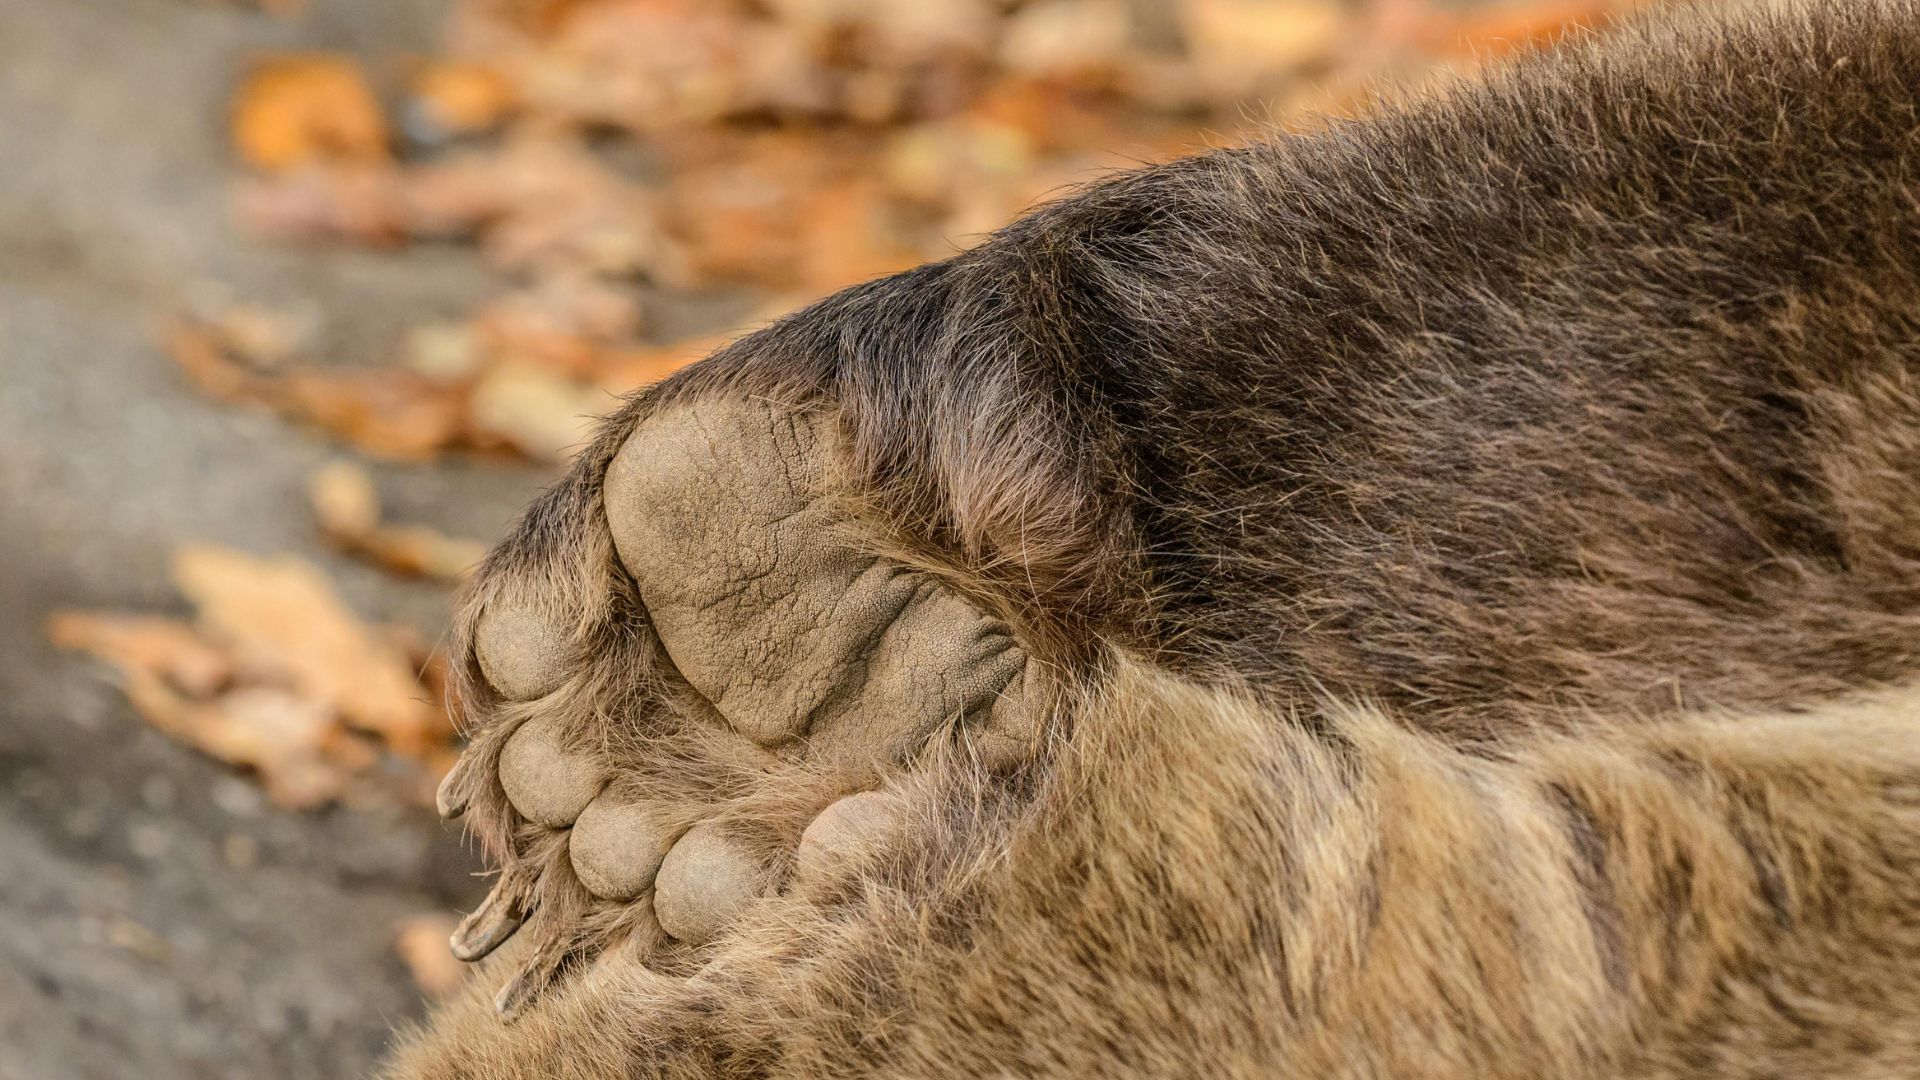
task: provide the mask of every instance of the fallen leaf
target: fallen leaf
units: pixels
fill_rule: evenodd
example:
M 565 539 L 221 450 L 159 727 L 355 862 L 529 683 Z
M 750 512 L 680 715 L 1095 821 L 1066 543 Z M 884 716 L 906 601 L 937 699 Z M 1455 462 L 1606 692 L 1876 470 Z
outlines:
M 476 437 L 499 439 L 535 459 L 562 463 L 590 440 L 596 419 L 619 404 L 617 400 L 599 388 L 569 379 L 541 367 L 509 362 L 493 367 L 479 381 L 473 391 L 470 424 Z
M 1042 0 L 1019 9 L 1008 17 L 999 47 L 1001 62 L 1011 71 L 1034 76 L 1098 78 L 1125 65 L 1132 26 L 1128 5 L 1120 0 Z
M 166 962 L 172 955 L 172 946 L 168 941 L 145 926 L 123 917 L 118 917 L 109 922 L 106 929 L 106 936 L 109 943 L 130 953 L 147 962 L 157 964 Z
M 595 367 L 595 384 L 600 390 L 610 395 L 623 395 L 659 381 L 726 344 L 729 339 L 727 335 L 714 335 L 677 342 L 669 346 L 645 346 L 607 353 Z M 793 304 L 782 304 L 779 311 L 790 310 Z
M 484 359 L 471 326 L 458 323 L 431 323 L 414 327 L 409 331 L 402 361 L 407 368 L 439 382 L 450 382 L 476 375 Z
M 404 174 L 390 164 L 332 163 L 312 164 L 272 176 L 249 178 L 238 187 L 236 214 L 245 229 L 264 238 L 288 242 L 345 240 L 370 246 L 392 247 L 415 235 Z
M 246 163 L 265 172 L 283 172 L 308 164 L 332 161 L 375 162 L 387 159 L 390 134 L 378 101 L 357 64 L 350 58 L 327 54 L 276 54 L 258 59 L 243 78 L 232 104 L 232 135 L 236 151 Z
M 514 83 L 501 72 L 487 65 L 449 60 L 428 63 L 415 73 L 411 85 L 411 103 L 420 132 L 430 142 L 492 130 L 501 124 L 518 103 L 518 93 Z
M 216 759 L 252 770 L 275 804 L 291 809 L 308 809 L 330 802 L 342 793 L 348 768 L 360 762 L 362 758 L 342 742 L 342 733 L 325 705 L 273 687 L 244 687 L 205 700 L 183 692 L 156 672 L 125 656 L 97 653 L 120 669 L 123 691 L 139 716 L 157 730 Z M 90 618 L 89 613 L 67 613 L 64 618 Z M 68 646 L 92 652 L 86 643 Z
M 188 696 L 203 698 L 216 694 L 233 680 L 236 667 L 227 652 L 206 641 L 201 635 L 179 620 L 157 616 L 69 611 L 51 615 L 46 628 L 51 642 L 59 648 L 87 652 L 126 670 L 150 671 L 167 684 Z
M 217 311 L 207 319 L 226 349 L 255 369 L 272 370 L 285 366 L 308 347 L 314 332 L 314 321 L 311 317 L 251 304 L 237 304 Z
M 394 947 L 417 987 L 431 999 L 443 998 L 461 986 L 471 970 L 470 966 L 455 959 L 447 944 L 460 920 L 459 916 L 451 913 L 433 912 L 404 917 L 396 922 L 394 928 Z
M 577 291 L 521 294 L 521 305 L 491 305 L 469 326 L 424 326 L 411 338 L 406 366 L 390 368 L 322 368 L 287 362 L 280 370 L 262 370 L 232 346 L 220 324 L 177 318 L 163 327 L 165 350 L 197 387 L 219 401 L 265 407 L 295 421 L 317 425 L 364 453 L 395 460 L 419 461 L 452 449 L 508 449 L 537 460 L 562 462 L 591 436 L 593 421 L 619 404 L 616 396 L 659 379 L 708 351 L 719 339 L 699 338 L 664 347 L 633 344 L 631 300 L 623 293 L 591 284 Z M 438 577 L 456 575 L 476 546 L 469 541 L 446 539 L 416 527 L 356 533 L 354 500 L 365 500 L 336 476 L 315 499 L 324 500 L 323 523 L 339 539 L 357 539 L 361 550 L 397 569 Z M 847 275 L 863 268 L 856 264 L 828 271 Z
M 1036 203 L 1112 170 L 1368 107 L 1380 82 L 1410 85 L 1461 55 L 1552 36 L 1648 0 L 1171 0 L 1163 5 L 1127 0 L 755 0 L 454 0 L 444 50 L 413 66 L 404 113 L 415 141 L 434 145 L 485 132 L 415 162 L 394 161 L 366 78 L 340 57 L 295 55 L 254 69 L 236 99 L 262 172 L 240 186 L 241 221 L 270 238 L 389 246 L 417 240 L 466 244 L 512 282 L 463 321 L 422 326 L 384 370 L 305 366 L 240 322 L 180 333 L 170 350 L 197 383 L 226 400 L 259 403 L 376 455 L 419 461 L 453 449 L 509 450 L 544 461 L 564 461 L 619 393 L 659 378 L 699 349 L 644 340 L 654 310 L 671 312 L 690 289 L 749 287 L 795 303 L 966 248 Z M 443 575 L 465 554 L 425 531 L 383 528 L 348 548 L 396 568 Z
M 395 525 L 384 523 L 373 479 L 365 469 L 348 462 L 333 462 L 316 472 L 309 482 L 310 501 L 322 533 L 342 549 L 394 573 L 453 582 L 461 580 L 485 557 L 486 545 L 478 541 L 449 537 L 434 528 L 420 525 Z
M 355 551 L 385 569 L 399 574 L 448 582 L 462 582 L 486 556 L 487 545 L 481 541 L 448 536 L 436 529 L 422 525 L 383 525 L 367 538 Z
M 163 344 L 167 353 L 202 393 L 227 403 L 241 403 L 260 400 L 259 373 L 228 351 L 215 326 L 208 323 L 176 318 L 166 323 L 162 331 Z
M 461 443 L 466 431 L 466 389 L 463 383 L 440 380 L 406 369 L 319 369 L 290 364 L 282 371 L 262 371 L 235 347 L 218 324 L 176 318 L 165 326 L 162 337 L 168 354 L 203 392 L 223 402 L 262 405 L 293 419 L 318 425 L 368 453 L 401 460 L 419 460 Z
M 1435 48 L 1494 55 L 1523 47 L 1545 44 L 1575 29 L 1600 25 L 1619 12 L 1623 5 L 1621 0 L 1528 0 L 1523 3 L 1504 3 L 1458 17 L 1453 26 L 1441 31 L 1434 42 Z
M 1222 99 L 1252 94 L 1290 76 L 1307 63 L 1329 59 L 1347 30 L 1346 15 L 1338 0 L 1185 0 L 1181 6 L 1184 29 L 1194 68 L 1213 84 Z
M 406 170 L 400 181 L 407 233 L 419 237 L 469 237 L 477 239 L 488 256 L 500 268 L 535 275 L 559 271 L 617 276 L 672 277 L 676 255 L 657 224 L 656 200 L 647 190 L 615 174 L 577 138 L 539 132 L 516 135 L 489 152 L 452 155 L 446 160 Z
M 352 784 L 375 782 L 413 801 L 431 803 L 431 784 L 451 762 L 452 727 L 437 702 L 445 699 L 445 673 L 439 657 L 427 658 L 412 634 L 366 624 L 347 610 L 316 568 L 292 557 L 261 558 L 215 547 L 193 546 L 177 552 L 175 577 L 200 610 L 196 621 L 99 612 L 56 612 L 46 626 L 54 644 L 98 656 L 119 670 L 124 692 L 140 717 L 165 734 L 214 758 L 252 771 L 275 803 L 295 810 L 323 805 L 344 795 Z M 401 766 L 373 771 L 383 760 Z
M 301 699 L 334 709 L 348 726 L 377 735 L 400 754 L 417 754 L 451 734 L 444 712 L 426 700 L 405 656 L 349 611 L 317 568 L 292 556 L 260 557 L 209 545 L 188 545 L 175 552 L 173 571 L 177 585 L 198 608 L 200 623 L 210 634 L 229 643 L 239 655 L 286 672 Z
M 365 369 L 346 371 L 306 368 L 293 370 L 276 384 L 264 387 L 260 398 L 289 415 L 321 426 L 358 448 L 379 456 L 400 460 L 421 460 L 462 442 L 468 405 L 464 387 L 435 380 L 407 370 Z
M 304 809 L 329 801 L 340 793 L 345 769 L 365 765 L 365 750 L 345 739 L 327 703 L 304 698 L 279 685 L 233 686 L 243 669 L 249 678 L 274 682 L 277 672 L 245 665 L 222 643 L 184 622 L 159 617 L 82 612 L 56 612 L 48 622 L 49 638 L 60 647 L 87 652 L 113 664 L 122 674 L 125 693 L 142 718 L 163 732 L 218 759 L 254 770 L 277 804 Z
M 481 346 L 496 357 L 547 368 L 576 379 L 591 378 L 609 348 L 636 339 L 640 327 L 639 308 L 632 292 L 588 275 L 558 274 L 539 281 L 533 287 L 506 294 L 481 307 L 470 325 Z
M 340 543 L 355 544 L 362 542 L 379 527 L 381 514 L 377 492 L 371 475 L 364 469 L 350 462 L 337 461 L 328 464 L 314 473 L 309 482 L 309 498 L 316 520 L 324 534 Z

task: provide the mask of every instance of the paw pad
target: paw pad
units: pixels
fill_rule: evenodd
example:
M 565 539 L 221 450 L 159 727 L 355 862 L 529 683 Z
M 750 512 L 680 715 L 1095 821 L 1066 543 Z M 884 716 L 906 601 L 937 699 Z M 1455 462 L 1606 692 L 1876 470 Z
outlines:
M 530 570 L 510 559 L 476 593 L 489 598 L 469 637 L 488 690 L 469 704 L 481 732 L 538 710 L 500 743 L 494 763 L 464 760 L 442 789 L 442 811 L 456 815 L 471 803 L 506 817 L 494 832 L 526 845 L 496 890 L 455 935 L 455 950 L 466 959 L 487 954 L 527 919 L 541 875 L 564 872 L 600 904 L 645 906 L 667 937 L 693 947 L 715 940 L 759 898 L 784 887 L 787 876 L 849 873 L 911 828 L 895 797 L 869 788 L 887 768 L 909 768 L 934 739 L 957 738 L 992 767 L 1014 766 L 1034 752 L 1037 707 L 1029 657 L 1007 626 L 934 577 L 878 558 L 859 545 L 830 486 L 830 428 L 821 416 L 754 401 L 700 401 L 645 418 L 608 465 L 594 509 L 557 527 L 551 514 L 521 528 L 581 532 L 527 547 L 546 552 L 614 552 L 644 607 L 621 620 L 621 632 L 657 635 L 656 661 L 671 671 L 650 680 L 616 668 L 638 654 L 597 654 L 552 616 L 566 598 L 543 597 L 530 583 L 609 581 L 608 567 L 551 565 Z M 669 715 L 680 725 L 650 745 L 636 718 Z M 694 709 L 658 699 L 667 685 L 681 685 L 706 703 Z M 558 966 L 544 945 L 532 972 L 536 982 Z M 530 842 L 521 822 L 553 831 L 558 843 Z M 532 992 L 516 983 L 501 999 L 519 1005 Z M 503 798 L 485 796 L 489 769 Z

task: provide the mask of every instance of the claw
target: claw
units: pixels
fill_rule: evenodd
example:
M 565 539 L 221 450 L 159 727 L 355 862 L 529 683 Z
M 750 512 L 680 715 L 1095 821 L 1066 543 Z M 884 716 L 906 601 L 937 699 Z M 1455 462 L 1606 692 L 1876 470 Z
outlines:
M 445 775 L 436 789 L 435 804 L 439 815 L 447 821 L 465 814 L 471 795 L 471 789 L 467 781 L 471 770 L 469 754 L 463 753 Z
M 504 1020 L 511 1021 L 551 983 L 557 973 L 565 951 L 558 946 L 558 942 L 550 942 L 536 951 L 534 955 L 501 990 L 494 1000 L 496 1012 Z
M 460 923 L 450 939 L 450 948 L 455 958 L 467 962 L 477 961 L 490 953 L 517 931 L 528 915 L 520 901 L 521 891 L 518 880 L 506 873 L 479 906 Z

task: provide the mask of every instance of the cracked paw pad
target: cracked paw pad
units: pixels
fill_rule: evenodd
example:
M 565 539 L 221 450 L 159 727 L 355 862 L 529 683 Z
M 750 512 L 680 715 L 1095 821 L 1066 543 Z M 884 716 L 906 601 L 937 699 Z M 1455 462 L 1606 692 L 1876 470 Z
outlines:
M 569 682 L 595 664 L 633 663 L 584 648 L 524 580 L 492 581 L 470 637 L 478 670 L 500 700 L 502 721 L 535 713 L 501 742 L 493 769 L 505 804 L 521 822 L 569 833 L 542 858 L 563 859 L 584 892 L 608 904 L 649 904 L 662 931 L 690 946 L 713 941 L 759 897 L 783 888 L 786 878 L 846 872 L 899 837 L 907 819 L 891 796 L 869 789 L 885 766 L 908 768 L 933 739 L 957 738 L 991 767 L 1013 766 L 1031 755 L 1038 740 L 1029 656 L 1005 625 L 935 577 L 876 557 L 859 544 L 830 487 L 830 423 L 822 416 L 751 401 L 702 401 L 648 417 L 609 463 L 600 491 L 600 520 L 579 523 L 612 543 L 546 545 L 543 550 L 612 550 L 645 607 L 622 624 L 622 633 L 654 634 L 666 662 L 707 704 L 680 718 L 706 733 L 675 748 L 704 747 L 726 759 L 728 776 L 774 797 L 755 799 L 736 784 L 701 795 L 682 781 L 706 775 L 684 757 L 643 763 L 647 743 L 620 725 L 659 703 L 592 694 L 581 687 L 635 687 L 641 682 L 616 677 Z M 455 938 L 461 956 L 483 955 L 527 918 L 528 878 L 549 868 L 521 862 Z M 464 760 L 441 791 L 443 811 L 461 813 L 479 783 Z M 765 835 L 744 828 L 747 805 L 786 819 L 761 821 Z M 777 790 L 803 774 L 831 789 Z M 550 566 L 525 580 L 569 580 L 565 566 Z M 579 567 L 581 582 L 607 568 Z

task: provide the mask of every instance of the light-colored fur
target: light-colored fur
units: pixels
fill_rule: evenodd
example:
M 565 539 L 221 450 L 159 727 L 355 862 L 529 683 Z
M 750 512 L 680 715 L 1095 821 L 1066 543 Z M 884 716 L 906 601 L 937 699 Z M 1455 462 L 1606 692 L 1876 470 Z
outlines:
M 514 1023 L 502 1023 L 479 990 L 447 1007 L 395 1060 L 394 1077 L 969 1076 L 1904 1077 L 1920 1074 L 1920 691 L 1896 690 L 1800 713 L 1746 717 L 1706 715 L 1515 740 L 1490 753 L 1467 753 L 1363 706 L 1330 704 L 1314 716 L 1277 716 L 1251 699 L 1128 664 L 1087 702 L 1030 802 L 1012 803 L 958 762 L 918 777 L 926 817 L 917 849 L 835 889 L 772 898 L 691 979 L 652 974 L 618 953 L 604 957 Z

